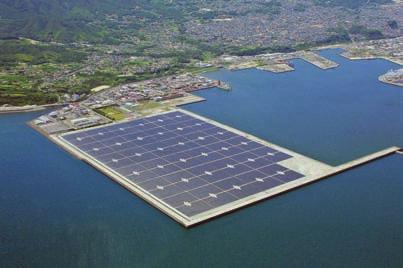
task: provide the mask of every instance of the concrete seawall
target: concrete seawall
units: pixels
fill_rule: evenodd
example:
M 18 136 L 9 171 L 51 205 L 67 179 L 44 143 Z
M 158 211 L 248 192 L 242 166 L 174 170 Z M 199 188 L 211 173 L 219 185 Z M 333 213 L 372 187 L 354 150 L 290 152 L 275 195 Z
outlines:
M 358 166 L 363 165 L 376 160 L 390 155 L 396 153 L 400 153 L 398 152 L 402 149 L 398 147 L 392 147 L 385 149 L 366 156 L 357 159 L 349 162 L 348 163 L 337 166 L 336 169 L 340 169 L 340 171 L 345 171 L 349 169 L 354 168 Z

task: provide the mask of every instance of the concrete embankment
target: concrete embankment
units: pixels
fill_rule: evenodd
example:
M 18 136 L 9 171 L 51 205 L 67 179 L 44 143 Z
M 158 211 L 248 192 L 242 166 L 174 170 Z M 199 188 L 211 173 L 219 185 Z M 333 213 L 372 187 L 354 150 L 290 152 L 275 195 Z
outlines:
M 32 112 L 44 110 L 48 108 L 57 107 L 59 107 L 64 105 L 66 104 L 56 103 L 55 104 L 37 105 L 16 106 L 4 106 L 0 107 L 0 114 L 17 113 Z
M 383 75 L 379 77 L 378 80 L 384 83 L 385 83 L 396 86 L 403 87 L 403 80 L 399 79 L 401 80 L 397 79 L 396 81 L 393 81 L 386 79 Z
M 309 51 L 305 51 L 301 53 L 300 52 L 298 56 L 302 59 L 324 70 L 329 69 L 335 68 L 339 66 L 339 64 L 321 56 L 313 52 Z
M 368 163 L 379 159 L 401 151 L 401 148 L 397 147 L 391 147 L 374 153 L 349 162 L 345 164 L 340 165 L 336 167 L 336 171 L 337 173 L 342 172 Z
M 31 112 L 43 110 L 46 108 L 42 106 L 26 106 L 18 107 L 10 106 L 8 107 L 0 107 L 0 114 L 16 113 Z
M 237 70 L 241 70 L 255 68 L 259 66 L 259 63 L 255 61 L 247 61 L 245 62 L 244 62 L 233 64 L 229 66 L 228 65 L 228 69 L 233 71 Z
M 201 102 L 206 100 L 202 97 L 195 95 L 191 94 L 187 94 L 186 96 L 181 97 L 163 101 L 161 102 L 162 104 L 170 107 L 173 109 L 177 106 L 181 106 L 183 105 L 196 103 Z
M 309 63 L 314 65 L 321 69 L 325 70 L 338 67 L 339 64 L 321 56 L 312 51 L 299 51 L 297 52 L 285 53 L 263 54 L 252 57 L 237 59 L 237 62 L 234 62 L 226 67 L 230 70 L 240 70 L 252 68 L 256 68 L 262 70 L 277 73 L 292 71 L 294 70 L 293 66 L 289 62 L 294 59 L 302 59 Z
M 294 71 L 295 69 L 289 65 L 285 63 L 272 63 L 274 64 L 269 64 L 259 67 L 257 67 L 257 69 L 265 71 L 267 71 L 275 73 L 281 73 L 285 72 Z
M 383 59 L 399 65 L 403 65 L 403 60 L 399 58 L 395 57 L 391 57 L 376 55 L 365 54 L 361 55 L 353 55 L 347 51 L 340 54 L 340 55 L 347 59 L 352 60 L 366 60 Z

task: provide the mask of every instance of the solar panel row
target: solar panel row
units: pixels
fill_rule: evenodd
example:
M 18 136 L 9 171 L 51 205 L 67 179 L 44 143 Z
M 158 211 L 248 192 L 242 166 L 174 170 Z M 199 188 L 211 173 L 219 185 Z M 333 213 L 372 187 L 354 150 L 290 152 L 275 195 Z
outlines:
M 193 216 L 267 190 L 304 176 L 277 163 L 292 157 L 288 155 L 234 133 L 181 112 L 176 111 L 164 114 L 66 135 L 62 137 L 78 148 L 129 180 L 159 200 L 188 217 Z

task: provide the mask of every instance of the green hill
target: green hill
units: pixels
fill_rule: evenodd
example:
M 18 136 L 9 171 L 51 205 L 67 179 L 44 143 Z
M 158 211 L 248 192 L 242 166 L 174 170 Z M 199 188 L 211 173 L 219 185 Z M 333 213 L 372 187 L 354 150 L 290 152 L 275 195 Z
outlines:
M 13 38 L 22 36 L 47 41 L 108 41 L 113 31 L 109 29 L 102 24 L 95 24 L 94 20 L 101 20 L 108 14 L 115 14 L 122 15 L 126 13 L 130 13 L 135 6 L 141 10 L 151 10 L 160 11 L 159 5 L 159 1 L 109 0 L 71 0 L 67 1 L 57 0 L 18 0 L 14 1 L 10 0 L 3 0 L 0 4 L 0 38 Z
M 131 14 L 139 18 L 136 25 L 129 25 L 122 31 L 139 28 L 145 23 L 166 21 L 170 20 L 180 23 L 191 18 L 207 16 L 211 13 L 197 13 L 203 5 L 214 3 L 218 5 L 248 5 L 249 0 L 216 1 L 212 0 L 179 0 L 175 1 L 169 0 L 71 0 L 67 1 L 57 0 L 1 0 L 0 5 L 0 39 L 22 37 L 20 36 L 47 41 L 53 41 L 70 42 L 79 41 L 102 42 L 107 43 L 119 40 L 120 33 L 116 29 L 116 24 L 105 19 L 107 15 L 118 15 Z M 349 8 L 358 8 L 364 5 L 388 3 L 392 0 L 306 0 L 317 4 L 331 7 L 338 6 Z M 274 0 L 268 2 L 256 1 L 262 5 L 260 12 L 279 12 L 280 1 Z

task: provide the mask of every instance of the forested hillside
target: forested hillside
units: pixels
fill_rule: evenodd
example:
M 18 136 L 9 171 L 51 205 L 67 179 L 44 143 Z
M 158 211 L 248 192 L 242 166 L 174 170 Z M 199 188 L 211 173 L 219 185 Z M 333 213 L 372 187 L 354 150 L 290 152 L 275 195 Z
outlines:
M 167 6 L 160 1 L 132 0 L 71 0 L 67 1 L 57 0 L 2 0 L 0 3 L 0 38 L 12 38 L 21 36 L 48 41 L 108 41 L 113 33 L 113 29 L 108 29 L 107 25 L 97 22 L 103 20 L 106 15 L 111 14 L 119 16 L 136 12 L 150 19 L 158 19 L 163 17 L 172 11 L 168 4 Z M 143 12 L 147 10 L 151 12 Z
M 248 12 L 254 12 L 272 14 L 276 14 L 280 12 L 279 8 L 284 1 L 270 0 L 234 0 L 226 1 L 220 0 L 216 1 L 210 0 L 181 0 L 177 1 L 167 0 L 73 0 L 66 1 L 57 0 L 1 0 L 0 5 L 0 39 L 13 38 L 21 36 L 46 41 L 57 41 L 66 42 L 81 41 L 112 42 L 119 38 L 116 31 L 111 27 L 116 26 L 104 19 L 108 15 L 118 16 L 131 15 L 138 19 L 126 27 L 131 28 L 143 28 L 144 23 L 170 21 L 181 23 L 193 18 L 208 19 L 225 15 L 244 15 Z M 343 7 L 355 9 L 365 5 L 390 3 L 392 0 L 311 0 L 314 4 L 331 7 Z M 203 6 L 230 7 L 227 9 L 232 11 L 234 7 L 240 6 L 240 11 L 230 12 L 216 11 L 200 12 Z M 245 8 L 242 6 L 256 6 L 252 9 Z M 296 8 L 303 8 L 304 4 L 299 4 Z M 292 1 L 302 3 L 307 1 Z

